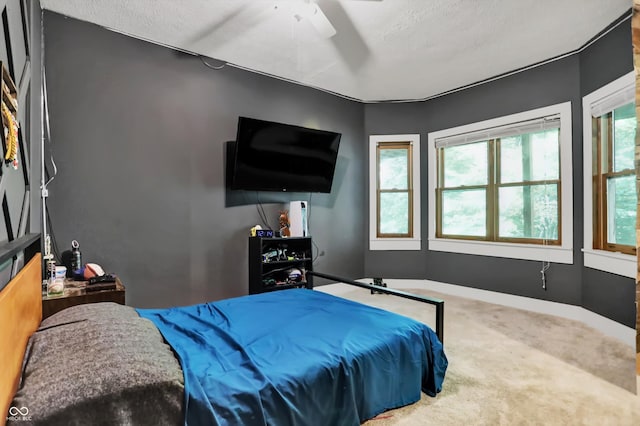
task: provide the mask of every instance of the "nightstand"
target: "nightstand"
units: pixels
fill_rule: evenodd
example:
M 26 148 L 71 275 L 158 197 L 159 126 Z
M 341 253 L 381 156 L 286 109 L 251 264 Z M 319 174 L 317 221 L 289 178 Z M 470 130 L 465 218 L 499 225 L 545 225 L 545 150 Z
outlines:
M 124 305 L 125 303 L 125 288 L 118 277 L 116 277 L 116 288 L 108 290 L 86 291 L 87 281 L 75 281 L 66 279 L 65 284 L 64 293 L 59 295 L 48 295 L 44 294 L 42 298 L 42 318 L 44 319 L 68 307 L 82 304 L 102 302 L 113 302 Z

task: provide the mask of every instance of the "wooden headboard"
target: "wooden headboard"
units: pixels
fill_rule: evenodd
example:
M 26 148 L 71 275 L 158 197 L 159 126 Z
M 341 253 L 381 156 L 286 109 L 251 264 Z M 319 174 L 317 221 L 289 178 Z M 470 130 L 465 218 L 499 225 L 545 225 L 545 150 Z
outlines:
M 41 256 L 38 252 L 7 285 L 0 293 L 0 426 L 5 423 L 8 410 L 18 385 L 21 373 L 23 359 L 29 338 L 39 326 L 42 318 L 42 281 Z

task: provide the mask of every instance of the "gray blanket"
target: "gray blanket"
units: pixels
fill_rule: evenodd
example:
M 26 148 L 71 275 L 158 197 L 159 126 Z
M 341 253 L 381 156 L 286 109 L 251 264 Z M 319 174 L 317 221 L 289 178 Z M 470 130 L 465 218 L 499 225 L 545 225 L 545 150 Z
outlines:
M 46 319 L 30 339 L 25 358 L 21 383 L 11 405 L 18 418 L 11 424 L 72 425 L 174 425 L 183 424 L 184 379 L 179 363 L 171 349 L 151 322 L 138 316 L 133 308 L 112 303 L 98 303 L 76 306 L 62 311 Z

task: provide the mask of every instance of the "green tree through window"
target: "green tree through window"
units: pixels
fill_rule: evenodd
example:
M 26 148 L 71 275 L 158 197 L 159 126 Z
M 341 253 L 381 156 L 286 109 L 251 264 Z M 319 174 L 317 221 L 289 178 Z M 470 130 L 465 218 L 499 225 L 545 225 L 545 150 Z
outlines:
M 438 237 L 547 244 L 559 244 L 560 188 L 560 172 L 559 127 L 554 128 L 530 129 L 523 133 L 511 132 L 500 137 L 449 146 L 445 143 L 438 148 L 437 227 Z

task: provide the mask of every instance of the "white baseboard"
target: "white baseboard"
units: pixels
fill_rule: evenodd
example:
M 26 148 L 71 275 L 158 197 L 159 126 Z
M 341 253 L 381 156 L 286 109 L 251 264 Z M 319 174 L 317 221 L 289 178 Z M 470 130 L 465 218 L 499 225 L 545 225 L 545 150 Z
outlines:
M 389 288 L 406 289 L 414 289 L 428 290 L 482 301 L 515 308 L 579 321 L 609 336 L 618 339 L 635 350 L 636 330 L 581 307 L 577 306 L 496 292 L 427 280 L 403 279 L 385 279 L 384 281 Z M 353 290 L 353 287 L 342 284 L 332 284 L 316 288 L 338 296 Z M 372 282 L 371 277 L 357 280 L 368 283 Z M 446 315 L 446 303 L 445 305 L 445 317 Z

